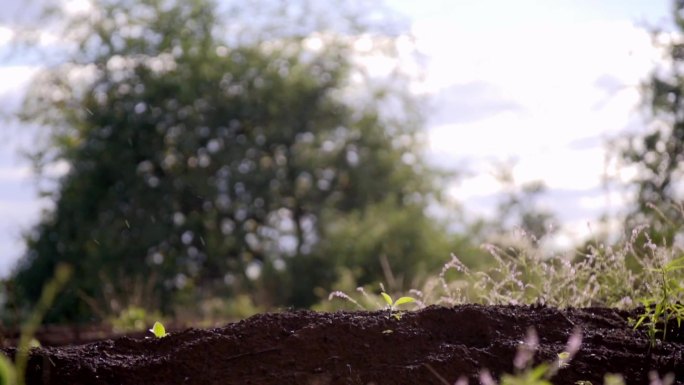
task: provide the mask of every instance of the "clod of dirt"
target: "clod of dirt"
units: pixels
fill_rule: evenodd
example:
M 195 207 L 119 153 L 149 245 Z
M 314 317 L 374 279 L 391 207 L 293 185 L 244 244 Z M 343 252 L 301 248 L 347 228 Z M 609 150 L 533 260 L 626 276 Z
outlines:
M 148 338 L 140 339 L 123 338 L 76 346 L 39 348 L 32 350 L 27 378 L 29 384 L 147 384 L 232 384 L 277 385 L 298 384 L 308 385 L 341 384 L 444 384 L 443 378 L 451 385 L 461 376 L 467 377 L 471 384 L 478 384 L 478 373 L 486 367 L 497 379 L 502 373 L 512 372 L 515 352 L 531 326 L 539 335 L 539 346 L 534 362 L 552 361 L 564 350 L 567 340 L 577 327 L 582 331 L 583 341 L 579 352 L 570 364 L 558 372 L 552 380 L 556 385 L 573 384 L 580 380 L 602 385 L 605 373 L 622 373 L 628 384 L 648 384 L 649 372 L 675 373 L 677 384 L 684 384 L 684 340 L 680 329 L 669 333 L 677 338 L 649 349 L 649 341 L 644 332 L 631 330 L 627 318 L 635 314 L 608 308 L 558 309 L 545 307 L 464 305 L 451 308 L 431 307 L 418 311 L 405 313 L 400 320 L 389 317 L 387 312 L 353 312 L 319 313 L 304 311 L 257 315 L 246 320 L 211 330 L 191 329 L 159 339 Z M 14 350 L 4 349 L 10 356 Z

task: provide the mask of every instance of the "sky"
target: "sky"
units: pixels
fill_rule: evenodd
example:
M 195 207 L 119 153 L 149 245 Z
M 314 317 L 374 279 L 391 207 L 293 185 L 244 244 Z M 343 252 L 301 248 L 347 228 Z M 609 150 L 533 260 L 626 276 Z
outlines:
M 412 91 L 429 97 L 427 128 L 428 156 L 436 163 L 465 173 L 449 187 L 449 195 L 474 216 L 493 216 L 502 188 L 494 176 L 497 163 L 512 166 L 516 183 L 542 180 L 549 190 L 540 203 L 559 216 L 560 234 L 556 240 L 559 245 L 569 245 L 588 235 L 590 226 L 601 214 L 619 211 L 628 197 L 620 190 L 602 185 L 603 175 L 617 175 L 615 163 L 607 160 L 606 143 L 624 132 L 643 132 L 647 126 L 639 108 L 638 85 L 659 60 L 658 51 L 651 45 L 650 27 L 667 25 L 671 2 L 663 0 L 536 0 L 386 0 L 387 5 L 403 15 L 408 22 L 418 50 L 424 59 L 423 80 Z M 39 199 L 30 165 L 20 154 L 34 143 L 34 129 L 0 121 L 0 277 L 7 275 L 23 250 L 21 233 L 37 222 L 41 211 L 49 202 Z M 0 56 L 0 112 L 7 114 L 19 107 L 27 83 L 40 67 L 17 59 L 7 60 Z M 6 50 L 11 34 L 10 24 L 22 10 L 23 0 L 5 0 L 0 15 L 0 54 Z M 68 0 L 69 7 L 78 8 L 79 1 Z

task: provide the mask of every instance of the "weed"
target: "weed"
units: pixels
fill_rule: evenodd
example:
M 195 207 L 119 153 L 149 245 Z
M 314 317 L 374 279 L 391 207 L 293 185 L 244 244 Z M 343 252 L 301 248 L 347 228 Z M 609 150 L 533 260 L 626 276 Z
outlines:
M 651 347 L 655 346 L 657 339 L 657 334 L 662 331 L 662 341 L 666 340 L 667 334 L 667 326 L 670 320 L 676 319 L 679 328 L 684 317 L 684 305 L 678 300 L 684 292 L 684 287 L 682 287 L 678 278 L 673 274 L 680 270 L 684 269 L 684 256 L 677 259 L 673 260 L 659 268 L 653 269 L 658 275 L 658 294 L 649 298 L 645 298 L 640 301 L 644 306 L 644 312 L 636 321 L 634 325 L 635 329 L 642 325 L 646 327 L 650 342 Z M 662 323 L 662 330 L 658 328 Z
M 157 321 L 158 322 L 155 322 L 153 326 L 149 331 L 153 333 L 156 338 L 163 338 L 169 335 L 166 331 L 165 327 L 164 326 L 161 322 Z
M 357 301 L 351 297 L 347 294 L 341 291 L 334 291 L 329 294 L 328 300 L 331 301 L 335 298 L 340 298 L 346 300 L 360 308 L 361 310 L 365 310 L 367 309 L 363 306 Z
M 481 270 L 471 270 L 453 254 L 439 274 L 425 281 L 421 289 L 414 291 L 422 304 L 427 303 L 451 306 L 466 303 L 481 303 L 486 305 L 536 303 L 562 308 L 567 307 L 587 307 L 594 306 L 628 308 L 634 307 L 637 298 L 648 298 L 662 286 L 663 278 L 658 276 L 656 266 L 670 266 L 668 282 L 671 295 L 675 292 L 681 299 L 682 289 L 674 284 L 683 279 L 684 274 L 675 274 L 674 268 L 684 273 L 684 263 L 674 258 L 682 253 L 674 247 L 658 246 L 649 241 L 646 225 L 636 228 L 622 241 L 613 246 L 607 246 L 598 242 L 587 245 L 583 251 L 567 255 L 549 255 L 523 232 L 518 233 L 518 238 L 505 240 L 511 244 L 487 244 L 483 246 L 493 261 Z M 644 247 L 640 244 L 642 237 L 648 241 Z

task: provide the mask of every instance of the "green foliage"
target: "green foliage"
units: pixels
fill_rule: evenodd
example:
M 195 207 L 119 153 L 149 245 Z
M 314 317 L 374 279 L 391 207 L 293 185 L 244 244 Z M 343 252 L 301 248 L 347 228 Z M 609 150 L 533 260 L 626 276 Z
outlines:
M 161 315 L 157 311 L 151 314 L 143 308 L 136 306 L 128 306 L 121 311 L 116 317 L 113 317 L 108 320 L 116 332 L 128 332 L 145 330 L 145 328 L 152 320 L 159 319 Z
M 417 286 L 429 273 L 439 268 L 443 262 L 445 256 L 454 251 L 463 252 L 469 262 L 477 263 L 477 257 L 483 254 L 478 250 L 473 250 L 472 244 L 448 233 L 446 224 L 423 215 L 424 208 L 417 205 L 405 206 L 394 200 L 389 199 L 346 214 L 324 217 L 330 225 L 327 229 L 326 238 L 320 242 L 321 252 L 333 263 L 325 268 L 333 270 L 340 266 L 350 267 L 354 280 L 354 287 L 337 289 L 344 291 L 360 286 L 373 285 L 380 281 L 386 282 L 388 290 L 401 292 Z M 327 286 L 328 292 L 333 287 Z
M 149 331 L 153 333 L 156 338 L 163 338 L 167 336 L 168 336 L 168 334 L 163 324 L 158 321 L 156 322 L 155 322 L 153 326 Z
M 683 278 L 682 274 L 675 274 L 684 269 L 684 256 L 679 258 L 671 261 L 657 269 L 650 269 L 657 272 L 659 278 L 657 290 L 649 297 L 640 300 L 644 307 L 644 312 L 635 322 L 634 328 L 636 329 L 641 326 L 645 327 L 650 338 L 651 348 L 655 346 L 658 334 L 660 334 L 662 341 L 666 340 L 667 336 L 667 330 L 669 322 L 676 319 L 678 327 L 681 327 L 681 323 L 684 318 L 684 288 L 681 284 Z
M 286 18 L 267 21 L 275 26 L 267 40 L 250 30 L 252 4 L 221 19 L 212 0 L 158 2 L 154 0 L 103 0 L 95 2 L 93 17 L 71 20 L 65 36 L 75 37 L 79 50 L 39 76 L 27 97 L 23 116 L 28 121 L 50 127 L 50 142 L 36 151 L 33 158 L 38 169 L 64 161 L 70 167 L 52 193 L 56 205 L 27 236 L 28 251 L 15 275 L 18 296 L 26 305 L 37 301 L 39 284 L 46 281 L 60 261 L 74 264 L 78 277 L 48 315 L 50 321 L 86 321 L 118 314 L 130 289 L 121 280 L 148 284 L 144 309 L 171 313 L 179 302 L 199 304 L 206 298 L 254 293 L 251 300 L 261 306 L 309 306 L 320 299 L 312 290 L 329 288 L 338 279 L 336 266 L 360 266 L 359 278 L 366 283 L 385 279 L 379 257 L 384 254 L 393 270 L 407 272 L 407 281 L 433 268 L 452 245 L 443 226 L 433 225 L 425 213 L 428 205 L 438 200 L 439 173 L 423 161 L 419 131 L 422 119 L 401 78 L 379 80 L 369 77 L 355 56 L 354 37 L 363 34 L 356 23 L 351 36 L 331 28 L 297 33 L 275 32 L 298 22 Z M 378 237 L 341 253 L 342 237 L 373 229 Z M 376 44 L 391 57 L 391 36 L 379 34 Z

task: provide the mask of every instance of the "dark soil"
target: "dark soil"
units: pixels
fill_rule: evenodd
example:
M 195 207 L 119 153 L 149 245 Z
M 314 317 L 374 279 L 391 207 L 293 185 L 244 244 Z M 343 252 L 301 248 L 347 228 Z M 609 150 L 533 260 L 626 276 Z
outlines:
M 543 307 L 464 305 L 452 308 L 430 307 L 420 311 L 405 313 L 400 320 L 387 317 L 387 312 L 354 312 L 318 313 L 307 311 L 257 315 L 246 320 L 211 330 L 188 329 L 161 339 L 127 337 L 77 346 L 37 348 L 31 354 L 28 376 L 28 384 L 253 384 L 257 385 L 286 384 L 321 385 L 326 384 L 452 384 L 461 376 L 467 377 L 471 384 L 479 384 L 478 373 L 486 367 L 496 379 L 503 373 L 512 372 L 515 353 L 530 327 L 536 328 L 540 344 L 534 362 L 552 361 L 565 349 L 566 343 L 575 328 L 580 328 L 583 335 L 582 346 L 575 359 L 552 378 L 554 384 L 573 384 L 577 381 L 589 381 L 595 385 L 602 384 L 605 373 L 622 373 L 628 384 L 649 384 L 649 371 L 676 374 L 676 384 L 684 384 L 684 331 L 676 328 L 668 333 L 669 340 L 649 350 L 649 341 L 644 331 L 633 331 L 628 324 L 630 313 L 607 308 L 561 309 Z

